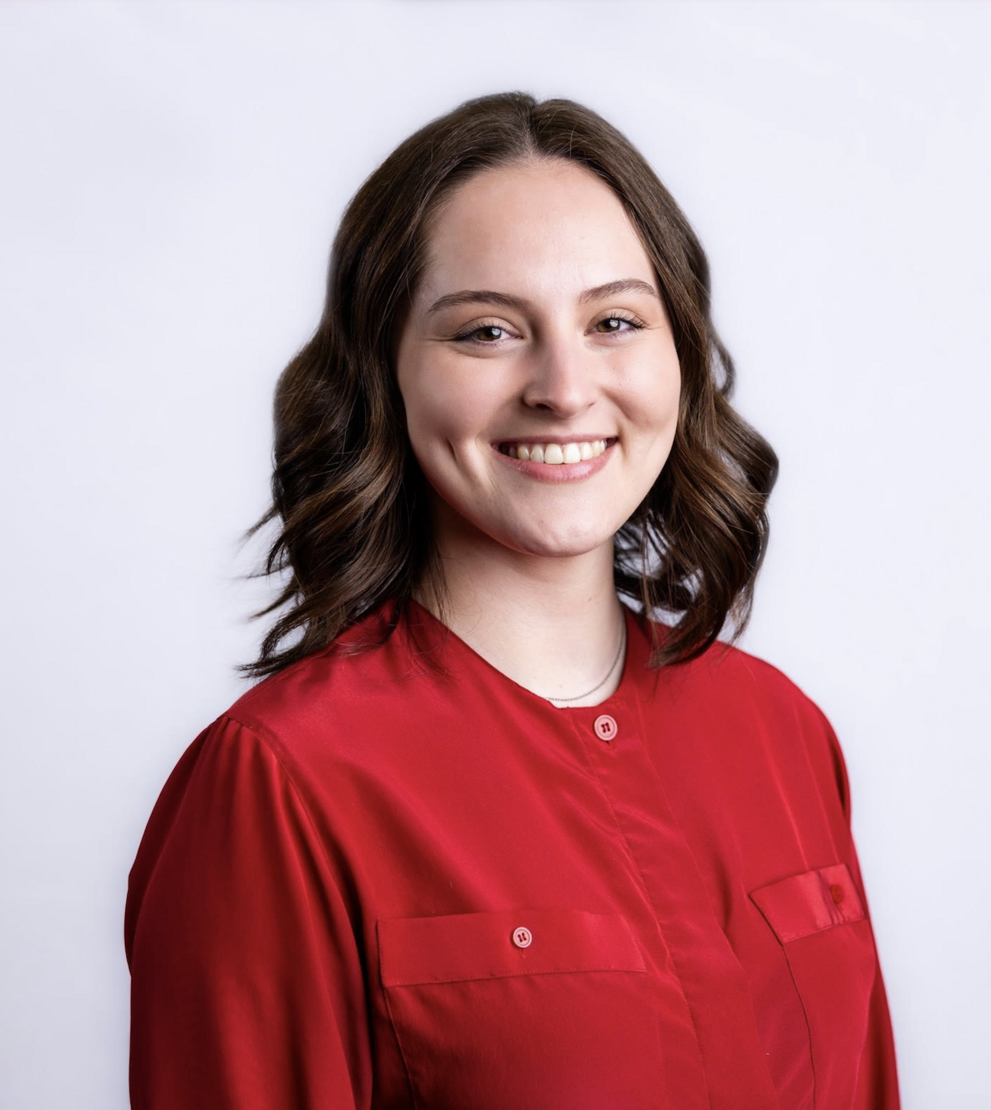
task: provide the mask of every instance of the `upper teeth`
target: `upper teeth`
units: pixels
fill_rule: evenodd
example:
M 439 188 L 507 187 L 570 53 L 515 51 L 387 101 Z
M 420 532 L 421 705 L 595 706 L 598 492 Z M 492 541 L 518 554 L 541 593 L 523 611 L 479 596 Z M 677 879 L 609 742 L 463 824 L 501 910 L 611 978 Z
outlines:
M 574 442 L 563 444 L 551 442 L 542 444 L 516 445 L 510 444 L 505 447 L 505 452 L 511 457 L 550 464 L 568 464 L 586 460 L 602 454 L 606 447 L 606 440 L 601 439 L 592 441 Z

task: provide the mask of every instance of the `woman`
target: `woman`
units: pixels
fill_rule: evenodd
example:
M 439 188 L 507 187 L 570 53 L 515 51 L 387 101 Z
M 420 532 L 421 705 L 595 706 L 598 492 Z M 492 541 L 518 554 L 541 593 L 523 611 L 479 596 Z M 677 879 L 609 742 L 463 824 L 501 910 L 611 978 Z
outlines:
M 125 934 L 132 979 L 131 1104 L 137 1108 L 373 1107 L 724 1110 L 890 1110 L 898 1106 L 892 1032 L 850 826 L 849 793 L 841 749 L 824 715 L 775 668 L 716 640 L 729 615 L 743 628 L 767 537 L 765 506 L 777 470 L 774 452 L 728 405 L 733 365 L 710 324 L 707 261 L 683 215 L 635 148 L 600 117 L 575 103 L 511 93 L 472 100 L 404 141 L 350 201 L 334 246 L 325 313 L 315 336 L 287 368 L 278 388 L 273 511 L 282 524 L 267 569 L 290 571 L 278 618 L 250 672 L 268 676 L 204 731 L 182 757 L 155 807 L 130 877 Z

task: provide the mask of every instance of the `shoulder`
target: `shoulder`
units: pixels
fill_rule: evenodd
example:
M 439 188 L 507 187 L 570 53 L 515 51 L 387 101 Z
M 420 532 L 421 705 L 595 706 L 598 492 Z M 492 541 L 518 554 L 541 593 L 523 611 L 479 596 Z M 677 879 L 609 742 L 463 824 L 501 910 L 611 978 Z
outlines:
M 132 876 L 136 887 L 149 878 L 166 847 L 182 858 L 199 840 L 220 844 L 231 834 L 228 825 L 239 814 L 248 829 L 269 829 L 274 840 L 291 829 L 302 829 L 311 824 L 314 810 L 314 782 L 335 783 L 340 769 L 348 764 L 348 748 L 361 748 L 361 733 L 368 734 L 368 722 L 383 716 L 382 706 L 388 703 L 398 715 L 396 661 L 398 652 L 387 644 L 350 655 L 337 644 L 314 653 L 251 687 L 201 731 L 183 752 L 160 793 L 146 828 Z M 190 830 L 184 840 L 177 832 L 178 828 Z
M 844 757 L 834 730 L 824 710 L 779 667 L 743 649 L 719 641 L 691 662 L 662 668 L 658 679 L 656 700 L 662 713 L 687 731 L 702 744 L 736 754 L 748 752 L 776 766 L 802 764 L 811 768 L 819 779 L 838 790 L 845 810 L 848 806 L 848 783 Z
M 335 751 L 346 758 L 350 752 L 365 751 L 372 740 L 401 732 L 416 706 L 423 709 L 435 684 L 425 680 L 430 668 L 417 657 L 402 626 L 387 636 L 380 612 L 358 623 L 326 649 L 317 651 L 258 683 L 234 702 L 222 717 L 237 723 L 267 745 L 288 770 L 317 753 L 322 759 Z
M 701 699 L 719 708 L 734 707 L 739 711 L 749 706 L 795 713 L 815 719 L 824 716 L 817 704 L 783 671 L 768 661 L 731 644 L 717 641 L 696 658 L 686 663 L 669 665 L 661 670 L 662 682 L 676 695 Z M 661 625 L 658 630 L 662 641 L 668 626 Z

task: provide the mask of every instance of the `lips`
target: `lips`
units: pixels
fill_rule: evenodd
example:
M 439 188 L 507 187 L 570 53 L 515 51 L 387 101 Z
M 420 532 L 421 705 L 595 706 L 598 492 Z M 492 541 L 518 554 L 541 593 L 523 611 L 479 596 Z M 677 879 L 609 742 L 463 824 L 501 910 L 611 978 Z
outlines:
M 614 438 L 593 438 L 584 440 L 553 441 L 507 441 L 499 444 L 498 449 L 501 453 L 520 460 L 543 463 L 551 465 L 573 464 L 595 458 L 602 454 L 611 443 L 615 441 Z

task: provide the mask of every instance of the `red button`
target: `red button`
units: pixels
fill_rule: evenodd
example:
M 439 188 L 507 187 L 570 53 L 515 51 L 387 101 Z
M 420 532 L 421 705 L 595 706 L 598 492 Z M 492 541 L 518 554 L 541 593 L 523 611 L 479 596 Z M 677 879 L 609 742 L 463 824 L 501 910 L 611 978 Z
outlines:
M 526 948 L 532 943 L 532 933 L 525 927 L 517 927 L 512 934 L 512 942 L 519 948 Z
M 617 723 L 612 716 L 606 714 L 598 716 L 594 722 L 594 729 L 595 733 L 599 739 L 607 742 L 612 740 L 617 735 L 618 729 Z
M 835 904 L 839 904 L 845 899 L 845 892 L 843 887 L 838 884 L 831 884 L 829 888 L 829 892 Z

